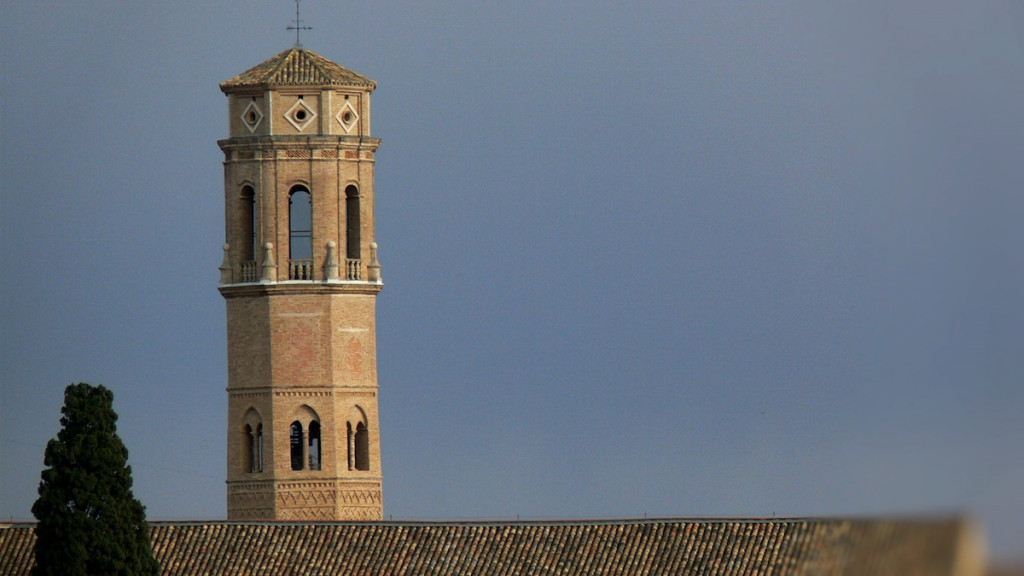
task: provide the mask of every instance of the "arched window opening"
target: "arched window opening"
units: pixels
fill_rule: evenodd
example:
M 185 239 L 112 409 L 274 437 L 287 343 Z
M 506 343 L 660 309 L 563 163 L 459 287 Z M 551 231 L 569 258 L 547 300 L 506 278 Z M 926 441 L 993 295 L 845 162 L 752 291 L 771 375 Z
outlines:
M 358 190 L 354 185 L 350 185 L 345 189 L 346 203 L 346 257 L 350 259 L 357 259 L 361 258 L 360 247 L 360 199 Z
M 311 195 L 308 189 L 302 186 L 295 186 L 291 191 L 289 197 L 289 257 L 290 261 L 289 274 L 289 279 L 306 280 L 312 280 L 312 218 Z
M 359 423 L 356 429 L 354 442 L 355 446 L 355 468 L 358 470 L 370 470 L 369 444 L 369 439 L 368 430 L 365 424 Z
M 347 456 L 348 468 L 350 471 L 355 469 L 355 443 L 354 434 L 351 423 L 346 423 L 347 433 Z
M 241 192 L 241 215 L 239 223 L 241 227 L 241 261 L 251 261 L 256 259 L 258 253 L 257 226 L 254 189 L 250 186 L 244 186 Z
M 258 228 L 254 189 L 250 186 L 244 186 L 241 192 L 240 199 L 240 219 L 238 223 L 240 230 L 238 241 L 239 252 L 239 260 L 241 264 L 243 282 L 255 282 L 258 278 L 257 260 L 259 252 L 257 233 Z
M 263 428 L 260 415 L 254 408 L 249 408 L 243 419 L 244 424 L 241 430 L 242 438 L 240 450 L 242 470 L 247 473 L 263 472 Z
M 256 431 L 256 439 L 254 448 L 255 450 L 253 458 L 254 458 L 255 467 L 254 472 L 263 472 L 264 465 L 263 460 L 263 429 L 262 424 L 257 424 Z
M 352 184 L 345 189 L 346 205 L 346 260 L 347 280 L 361 280 L 361 255 L 360 208 L 360 200 L 358 188 Z
M 304 442 L 302 424 L 296 420 L 290 427 L 290 446 L 291 470 L 302 470 L 304 461 Z
M 243 448 L 242 452 L 243 458 L 243 470 L 251 473 L 255 471 L 255 461 L 254 457 L 256 448 L 254 438 L 254 432 L 252 428 L 249 424 L 245 424 L 243 431 Z
M 309 470 L 321 470 L 321 430 L 320 423 L 316 421 L 311 421 L 308 428 L 309 444 Z

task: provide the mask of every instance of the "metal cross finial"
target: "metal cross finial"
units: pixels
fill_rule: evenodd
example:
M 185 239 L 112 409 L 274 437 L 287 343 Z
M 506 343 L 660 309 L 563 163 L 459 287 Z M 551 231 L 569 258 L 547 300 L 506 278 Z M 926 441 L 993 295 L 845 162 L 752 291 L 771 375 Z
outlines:
M 302 26 L 302 21 L 300 18 L 300 4 L 301 0 L 295 0 L 296 7 L 295 26 L 287 26 L 286 30 L 295 30 L 296 34 L 296 41 L 295 46 L 301 48 L 300 35 L 300 31 L 305 30 L 312 30 L 312 27 L 306 26 Z

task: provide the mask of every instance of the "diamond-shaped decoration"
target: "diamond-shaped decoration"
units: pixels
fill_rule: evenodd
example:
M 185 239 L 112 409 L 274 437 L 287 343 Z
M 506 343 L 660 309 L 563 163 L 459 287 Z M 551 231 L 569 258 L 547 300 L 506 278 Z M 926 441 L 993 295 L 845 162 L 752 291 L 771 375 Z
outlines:
M 301 132 L 315 119 L 317 115 L 311 108 L 306 105 L 302 99 L 298 99 L 285 113 L 284 116 L 295 128 Z
M 346 133 L 350 133 L 355 127 L 358 121 L 359 117 L 355 109 L 349 101 L 346 101 L 344 105 L 336 116 L 336 118 Z
M 250 132 L 250 133 L 254 132 L 262 120 L 264 116 L 262 112 L 255 102 L 250 102 L 241 115 L 241 119 Z

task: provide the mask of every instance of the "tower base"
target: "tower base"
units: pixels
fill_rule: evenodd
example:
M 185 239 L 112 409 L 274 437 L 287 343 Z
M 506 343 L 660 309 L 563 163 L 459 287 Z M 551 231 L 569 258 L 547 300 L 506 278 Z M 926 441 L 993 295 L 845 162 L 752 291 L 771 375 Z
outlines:
M 380 482 L 345 479 L 317 480 L 280 480 L 228 482 L 228 520 L 355 521 L 383 521 L 382 487 Z

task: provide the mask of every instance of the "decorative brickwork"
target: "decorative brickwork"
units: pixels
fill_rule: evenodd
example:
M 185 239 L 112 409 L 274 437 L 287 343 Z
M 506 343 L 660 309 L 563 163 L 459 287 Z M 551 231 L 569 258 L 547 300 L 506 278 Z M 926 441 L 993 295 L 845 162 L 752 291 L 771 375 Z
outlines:
M 316 391 L 312 390 L 306 391 L 280 390 L 274 390 L 272 395 L 276 398 L 301 398 L 330 397 L 334 395 L 334 390 L 322 390 Z
M 263 392 L 239 392 L 235 391 L 230 393 L 232 397 L 238 400 L 246 400 L 253 401 L 259 399 L 263 399 L 271 397 L 271 392 L 267 391 Z
M 383 515 L 379 506 L 369 506 L 364 508 L 354 507 L 346 507 L 340 510 L 338 519 L 343 521 L 360 522 L 374 522 L 383 520 Z
M 229 511 L 229 518 L 238 520 L 247 519 L 257 519 L 273 517 L 275 508 L 273 486 L 270 482 L 251 483 L 228 485 L 228 500 L 233 503 L 233 507 Z
M 344 490 L 339 493 L 339 501 L 344 504 L 359 505 L 381 505 L 381 493 L 379 488 L 372 490 Z
M 279 508 L 277 516 L 277 520 L 305 522 L 318 522 L 336 520 L 338 519 L 334 507 L 325 507 L 308 506 L 304 507 Z
M 292 509 L 297 508 L 322 509 L 333 510 L 336 500 L 336 493 L 333 486 L 327 486 L 320 488 L 315 488 L 311 487 L 276 493 L 276 501 L 280 510 Z

